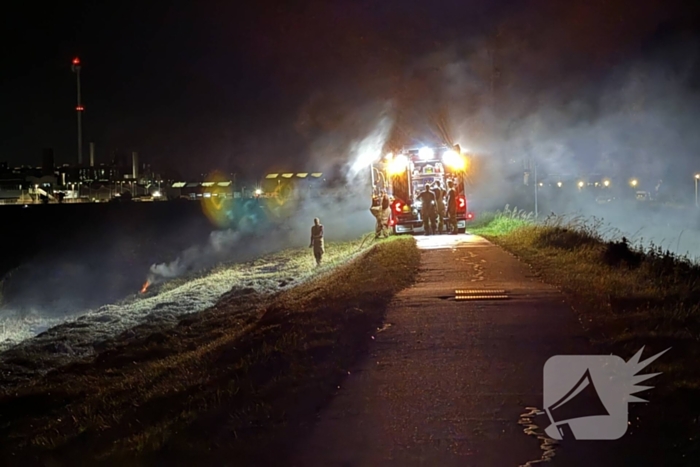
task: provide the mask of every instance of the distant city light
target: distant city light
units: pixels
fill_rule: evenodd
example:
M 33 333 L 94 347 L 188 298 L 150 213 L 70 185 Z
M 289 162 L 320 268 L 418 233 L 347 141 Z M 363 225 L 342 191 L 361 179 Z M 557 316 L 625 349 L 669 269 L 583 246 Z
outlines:
M 604 186 L 608 187 L 610 185 L 610 181 L 608 180 L 604 180 L 603 182 Z
M 637 187 L 638 181 L 639 180 L 634 179 L 630 181 L 631 186 L 635 187 L 636 185 Z
M 580 187 L 581 189 L 584 185 L 584 182 L 582 181 L 578 182 L 579 189 Z
M 557 182 L 557 186 L 560 187 L 562 187 L 562 182 Z

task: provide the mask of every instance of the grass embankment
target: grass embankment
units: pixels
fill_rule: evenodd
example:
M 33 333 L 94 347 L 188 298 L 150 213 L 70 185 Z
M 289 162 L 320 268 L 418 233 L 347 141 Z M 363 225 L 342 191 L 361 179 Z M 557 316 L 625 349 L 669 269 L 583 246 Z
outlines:
M 640 397 L 651 402 L 646 408 L 634 403 L 630 409 L 646 415 L 632 424 L 648 424 L 653 426 L 647 432 L 659 435 L 653 443 L 663 443 L 670 455 L 687 460 L 700 458 L 700 285 L 700 266 L 686 258 L 655 248 L 644 249 L 632 247 L 626 238 L 604 230 L 602 222 L 550 217 L 542 223 L 534 224 L 528 214 L 507 210 L 490 216 L 474 232 L 486 237 L 533 266 L 546 282 L 559 286 L 562 291 L 569 295 L 583 325 L 588 328 L 593 343 L 604 353 L 613 353 L 628 359 L 641 348 L 646 346 L 642 360 L 670 347 L 670 351 L 640 373 L 645 374 L 660 372 L 664 374 L 640 385 L 655 386 L 653 390 L 639 393 Z
M 112 465 L 190 465 L 204 465 L 221 458 L 239 465 L 265 465 L 265 453 L 273 453 L 272 442 L 288 437 L 326 401 L 347 373 L 347 369 L 362 353 L 372 334 L 380 324 L 391 296 L 412 283 L 421 257 L 412 238 L 393 238 L 375 245 L 358 259 L 282 293 L 250 313 L 229 313 L 224 305 L 214 313 L 187 317 L 172 331 L 158 333 L 118 350 L 101 354 L 92 362 L 72 366 L 0 400 L 0 456 L 11 465 L 32 464 L 38 458 L 56 465 L 92 464 L 99 460 Z
M 35 377 L 39 372 L 46 372 L 76 360 L 77 356 L 105 351 L 145 335 L 165 330 L 177 323 L 174 317 L 200 311 L 220 302 L 222 296 L 235 303 L 236 296 L 246 290 L 246 302 L 288 289 L 345 263 L 365 251 L 373 244 L 371 236 L 349 241 L 329 242 L 322 267 L 316 267 L 310 248 L 292 248 L 261 256 L 252 261 L 225 263 L 161 283 L 152 284 L 145 294 L 133 294 L 118 302 L 101 307 L 97 312 L 82 316 L 78 322 L 47 317 L 60 310 L 39 312 L 35 324 L 51 329 L 34 339 L 25 340 L 33 334 L 25 315 L 12 310 L 12 306 L 0 311 L 0 392 Z M 125 331 L 131 331 L 117 339 L 114 337 Z M 23 341 L 21 345 L 12 347 L 18 341 Z

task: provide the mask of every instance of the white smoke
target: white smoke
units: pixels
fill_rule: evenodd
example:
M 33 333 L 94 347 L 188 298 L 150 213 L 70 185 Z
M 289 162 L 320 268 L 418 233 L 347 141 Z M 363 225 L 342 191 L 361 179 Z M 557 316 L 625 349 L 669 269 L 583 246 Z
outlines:
M 178 258 L 171 262 L 165 263 L 155 264 L 151 266 L 148 281 L 152 284 L 161 282 L 164 280 L 179 277 L 189 272 L 201 270 L 225 259 L 235 252 L 243 235 L 241 231 L 227 230 L 212 232 L 209 237 L 208 243 L 203 246 L 194 246 L 184 251 Z
M 367 171 L 371 164 L 382 157 L 382 153 L 393 126 L 393 119 L 385 115 L 380 120 L 375 129 L 368 136 L 358 143 L 354 144 L 351 150 L 352 162 L 349 168 L 348 181 L 354 180 L 360 173 Z
M 202 246 L 194 246 L 186 250 L 174 261 L 152 265 L 147 279 L 152 285 L 202 270 L 221 262 L 251 259 L 260 254 L 271 252 L 281 248 L 297 247 L 306 243 L 309 237 L 309 230 L 315 217 L 319 217 L 325 227 L 328 240 L 350 240 L 368 232 L 373 227 L 373 219 L 369 211 L 370 179 L 371 164 L 380 158 L 393 126 L 393 119 L 387 114 L 386 107 L 377 118 L 377 123 L 367 136 L 350 145 L 346 159 L 343 185 L 325 190 L 323 196 L 317 198 L 302 194 L 287 218 L 276 219 L 270 224 L 248 223 L 246 217 L 241 218 L 236 228 L 212 232 L 206 244 Z

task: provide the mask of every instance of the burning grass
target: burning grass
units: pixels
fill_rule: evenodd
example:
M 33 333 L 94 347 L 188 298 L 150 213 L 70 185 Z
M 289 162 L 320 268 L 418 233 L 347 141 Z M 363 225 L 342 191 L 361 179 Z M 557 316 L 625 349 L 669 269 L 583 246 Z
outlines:
M 263 466 L 265 452 L 280 456 L 270 443 L 294 435 L 303 421 L 308 420 L 332 393 L 347 372 L 348 366 L 361 355 L 371 333 L 380 325 L 386 305 L 395 293 L 412 283 L 420 255 L 412 238 L 393 238 L 375 245 L 353 262 L 334 268 L 331 257 L 315 278 L 273 296 L 262 296 L 252 289 L 243 289 L 222 299 L 215 308 L 182 319 L 174 328 L 142 334 L 138 339 L 127 339 L 86 362 L 73 364 L 5 394 L 0 401 L 0 454 L 9 465 L 34 464 L 38 460 L 67 465 L 80 458 L 82 464 L 103 461 L 120 465 L 191 464 L 201 465 L 234 458 L 243 466 L 252 458 Z
M 212 307 L 232 290 L 252 289 L 259 295 L 275 294 L 302 283 L 351 259 L 366 249 L 371 243 L 360 239 L 353 241 L 328 243 L 323 267 L 317 267 L 308 249 L 289 249 L 244 263 L 221 264 L 211 269 L 163 283 L 150 284 L 145 292 L 128 297 L 119 302 L 67 317 L 49 318 L 40 314 L 29 316 L 2 310 L 2 334 L 0 341 L 0 365 L 0 383 L 5 386 L 30 378 L 38 372 L 44 372 L 110 348 L 112 339 L 124 331 L 135 335 L 155 329 L 162 330 L 176 325 L 179 317 Z
M 689 465 L 700 458 L 700 427 L 697 416 L 700 411 L 700 316 L 700 265 L 683 256 L 678 256 L 654 246 L 645 249 L 634 245 L 615 230 L 605 226 L 601 220 L 568 219 L 552 216 L 540 224 L 526 223 L 513 230 L 487 226 L 483 231 L 485 236 L 532 265 L 544 280 L 558 286 L 570 296 L 582 323 L 589 329 L 593 342 L 601 352 L 630 357 L 645 345 L 645 355 L 673 348 L 654 364 L 654 371 L 664 372 L 650 383 L 656 388 L 640 395 L 651 402 L 648 406 L 632 405 L 631 410 L 639 415 L 633 427 L 648 425 L 648 432 L 664 435 L 649 442 L 664 444 L 664 448 L 670 456 L 668 465 L 674 465 L 672 458 L 684 456 Z

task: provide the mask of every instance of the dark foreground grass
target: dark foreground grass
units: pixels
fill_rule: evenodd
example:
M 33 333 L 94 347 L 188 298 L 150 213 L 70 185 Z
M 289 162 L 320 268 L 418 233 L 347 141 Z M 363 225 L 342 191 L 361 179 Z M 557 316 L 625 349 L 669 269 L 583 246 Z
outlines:
M 512 224 L 506 228 L 496 222 L 482 230 L 485 236 L 531 265 L 548 282 L 558 286 L 570 296 L 581 321 L 589 331 L 593 342 L 602 354 L 614 353 L 627 360 L 644 346 L 643 359 L 669 348 L 668 352 L 641 373 L 646 374 L 660 372 L 664 374 L 640 385 L 655 386 L 652 390 L 639 393 L 639 397 L 649 400 L 650 404 L 630 404 L 632 432 L 644 428 L 643 432 L 653 437 L 649 440 L 638 439 L 640 453 L 658 444 L 668 456 L 666 465 L 699 465 L 700 459 L 700 266 L 686 259 L 655 248 L 644 251 L 630 246 L 624 237 L 614 241 L 606 241 L 602 235 L 599 222 L 564 221 L 560 218 L 550 218 L 541 225 L 523 221 L 519 226 Z M 643 446 L 645 440 L 652 444 Z
M 243 293 L 231 298 L 209 312 L 184 319 L 172 332 L 162 332 L 99 355 L 93 362 L 72 365 L 3 397 L 0 401 L 0 457 L 4 465 L 208 465 L 225 461 L 231 465 L 272 465 L 287 447 L 281 440 L 290 440 L 327 400 L 347 374 L 347 368 L 362 355 L 370 338 L 382 321 L 386 306 L 394 294 L 412 283 L 421 257 L 412 238 L 394 238 L 380 243 L 354 261 L 298 287 L 267 300 Z

